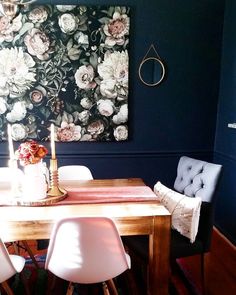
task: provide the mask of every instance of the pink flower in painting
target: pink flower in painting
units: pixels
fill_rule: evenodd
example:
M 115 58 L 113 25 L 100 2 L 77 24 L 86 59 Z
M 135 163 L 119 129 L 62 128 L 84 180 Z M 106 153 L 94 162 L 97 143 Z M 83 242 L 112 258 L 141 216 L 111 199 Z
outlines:
M 67 122 L 62 122 L 61 127 L 57 127 L 55 128 L 56 132 L 56 140 L 59 141 L 65 142 L 76 141 L 80 140 L 81 136 L 81 126 L 73 124 L 73 123 L 68 124 Z
M 129 31 L 130 22 L 129 21 L 129 17 L 125 14 L 120 14 L 119 12 L 115 12 L 113 15 L 113 19 L 107 24 L 103 27 L 104 32 L 107 37 L 104 43 L 110 46 L 113 46 L 117 44 L 119 45 L 123 45 L 125 41 L 125 35 L 127 35 Z
M 94 135 L 98 135 L 102 133 L 103 133 L 104 129 L 105 129 L 104 124 L 101 120 L 96 120 L 98 121 L 95 121 L 89 124 L 87 128 L 87 130 L 90 134 L 94 136 Z
M 30 20 L 34 23 L 42 23 L 46 21 L 48 16 L 48 13 L 45 7 L 41 6 L 37 6 L 39 7 L 36 7 L 32 10 L 30 11 L 29 16 L 29 20 Z
M 39 104 L 43 102 L 44 98 L 46 95 L 47 94 L 45 88 L 43 88 L 43 87 L 39 85 L 33 89 L 30 93 L 29 95 L 30 99 L 32 102 L 33 103 L 38 105 Z
M 38 29 L 32 28 L 26 36 L 25 35 L 24 41 L 27 47 L 28 52 L 32 55 L 34 56 L 38 56 L 36 57 L 41 60 L 45 60 L 49 58 L 50 41 L 47 35 L 43 32 Z

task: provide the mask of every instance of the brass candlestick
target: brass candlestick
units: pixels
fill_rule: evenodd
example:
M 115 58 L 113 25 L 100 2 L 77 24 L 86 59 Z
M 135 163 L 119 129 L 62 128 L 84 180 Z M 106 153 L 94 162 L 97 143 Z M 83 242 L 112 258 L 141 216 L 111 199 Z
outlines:
M 61 196 L 66 195 L 67 191 L 62 188 L 59 187 L 58 169 L 57 166 L 57 159 L 51 159 L 50 162 L 50 187 L 47 193 L 48 196 Z

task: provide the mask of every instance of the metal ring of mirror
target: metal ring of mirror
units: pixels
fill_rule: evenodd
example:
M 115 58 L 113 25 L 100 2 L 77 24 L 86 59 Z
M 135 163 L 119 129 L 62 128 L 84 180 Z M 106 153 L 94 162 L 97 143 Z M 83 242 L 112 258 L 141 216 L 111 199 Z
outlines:
M 148 86 L 155 86 L 159 84 L 160 84 L 163 79 L 165 75 L 165 69 L 164 65 L 161 60 L 155 57 L 147 57 L 149 58 L 144 58 L 140 64 L 139 67 L 138 74 L 139 72 L 139 77 L 142 82 L 143 83 Z M 156 65 L 154 64 L 157 64 L 160 68 L 160 77 L 155 78 L 157 79 L 151 79 L 154 81 L 152 83 L 144 79 L 142 72 L 142 67 L 143 67 L 145 63 L 150 62 L 150 61 L 153 63 L 152 70 L 154 72 L 153 69 Z M 153 78 L 154 78 L 154 73 L 151 73 L 153 74 Z

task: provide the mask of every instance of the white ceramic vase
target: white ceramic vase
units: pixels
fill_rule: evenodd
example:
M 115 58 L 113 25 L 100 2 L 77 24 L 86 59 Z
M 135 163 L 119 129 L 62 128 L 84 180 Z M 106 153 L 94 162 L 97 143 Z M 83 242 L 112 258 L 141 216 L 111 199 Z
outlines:
M 40 163 L 26 165 L 24 168 L 23 192 L 23 198 L 32 201 L 43 199 L 47 197 L 47 184 L 45 174 L 44 175 L 45 168 L 42 162 L 38 162 Z

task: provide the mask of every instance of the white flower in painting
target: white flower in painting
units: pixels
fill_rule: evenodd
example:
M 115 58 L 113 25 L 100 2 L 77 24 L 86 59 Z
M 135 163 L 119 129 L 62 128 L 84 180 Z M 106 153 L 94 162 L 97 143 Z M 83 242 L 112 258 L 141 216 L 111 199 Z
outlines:
M 6 115 L 6 119 L 10 122 L 13 123 L 17 121 L 20 121 L 25 118 L 27 112 L 25 102 L 23 101 L 19 101 L 15 103 L 14 102 L 13 109 Z
M 128 91 L 128 54 L 127 51 L 115 52 L 111 53 L 107 51 L 104 56 L 104 61 L 98 65 L 98 72 L 102 80 L 101 82 L 100 89 L 102 95 L 109 98 L 119 97 L 121 96 L 127 99 Z
M 2 97 L 0 97 L 0 113 L 1 115 L 5 113 L 7 109 L 7 107 L 5 99 Z
M 80 101 L 81 106 L 85 109 L 90 109 L 91 108 L 93 103 L 92 102 L 89 98 L 86 97 L 84 98 Z
M 73 10 L 76 6 L 77 5 L 56 5 L 56 7 L 60 12 L 64 12 Z
M 106 100 L 100 99 L 97 103 L 98 107 L 97 108 L 100 114 L 104 116 L 108 117 L 112 115 L 114 111 L 114 104 L 111 100 L 107 99 Z
M 92 136 L 93 135 L 89 134 L 85 133 L 86 134 L 83 134 L 80 140 L 81 141 L 95 141 Z
M 36 80 L 35 77 L 35 63 L 31 56 L 27 53 L 24 53 L 21 47 L 19 48 L 14 47 L 10 49 L 6 48 L 0 50 L 0 95 L 2 94 L 7 95 L 11 93 L 21 94 L 28 90 Z
M 89 45 L 88 35 L 84 34 L 84 33 L 80 31 L 78 32 L 74 35 L 74 39 L 76 40 L 78 44 L 85 45 Z
M 22 124 L 13 124 L 12 127 L 12 136 L 15 141 L 25 140 L 24 139 L 26 138 L 28 133 L 26 127 Z
M 117 141 L 119 141 L 126 140 L 128 137 L 128 131 L 127 127 L 123 125 L 121 125 L 117 126 L 114 130 L 114 136 Z
M 82 136 L 80 140 L 81 141 L 94 141 L 94 139 L 93 139 L 91 134 L 86 134 L 82 135 Z
M 125 41 L 125 37 L 129 32 L 130 23 L 129 18 L 126 14 L 120 14 L 119 12 L 115 12 L 113 15 L 113 19 L 109 21 L 109 23 L 105 25 L 103 29 L 106 36 L 107 36 L 105 42 L 108 46 L 113 46 L 117 44 L 119 45 L 123 45 Z
M 128 118 L 128 106 L 129 105 L 125 104 L 121 106 L 119 112 L 115 115 L 114 115 L 112 119 L 115 124 L 119 125 L 119 124 L 127 122 Z
M 116 81 L 114 80 L 105 80 L 101 82 L 100 87 L 100 91 L 103 96 L 109 98 L 116 98 L 117 96 L 117 92 L 115 91 Z
M 20 14 L 10 22 L 9 18 L 3 15 L 4 16 L 0 16 L 0 43 L 4 42 L 12 42 L 16 33 L 21 29 L 22 25 L 22 15 Z
M 59 17 L 59 21 L 58 22 L 60 27 L 62 31 L 63 32 L 67 34 L 73 34 L 76 30 L 78 26 L 77 20 L 74 14 L 70 13 L 64 13 Z
M 96 84 L 96 83 L 94 80 L 94 70 L 92 66 L 90 65 L 86 65 L 88 66 L 82 65 L 84 66 L 79 67 L 76 72 L 75 75 L 75 80 L 78 87 L 82 89 L 91 89 L 95 88 Z
M 90 116 L 90 112 L 87 110 L 85 110 L 81 112 L 78 114 L 78 119 L 83 123 L 87 123 L 88 120 Z

